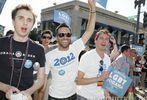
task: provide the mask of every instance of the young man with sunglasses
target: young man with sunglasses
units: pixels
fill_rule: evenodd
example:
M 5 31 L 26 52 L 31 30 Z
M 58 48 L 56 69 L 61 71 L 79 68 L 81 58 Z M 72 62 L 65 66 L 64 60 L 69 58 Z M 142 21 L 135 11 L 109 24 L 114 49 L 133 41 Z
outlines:
M 78 67 L 78 57 L 79 53 L 86 47 L 84 45 L 86 44 L 90 37 L 93 33 L 95 25 L 96 14 L 95 7 L 95 0 L 88 0 L 89 7 L 90 7 L 88 23 L 87 28 L 85 32 L 81 38 L 72 43 L 71 42 L 71 37 L 72 35 L 70 27 L 65 24 L 62 24 L 58 26 L 56 30 L 57 34 L 57 36 L 58 48 L 46 54 L 47 63 L 46 64 L 46 74 L 48 74 L 50 70 L 51 71 L 52 77 L 51 84 L 49 88 L 49 96 L 48 100 L 76 100 L 76 85 L 75 80 L 77 75 Z
M 96 33 L 95 40 L 95 44 L 96 48 L 87 52 L 81 58 L 79 65 L 78 72 L 78 76 L 76 81 L 79 86 L 77 90 L 78 98 L 78 100 L 104 100 L 110 98 L 110 97 L 109 93 L 102 88 L 103 82 L 103 80 L 107 78 L 109 74 L 108 69 L 108 68 L 110 65 L 110 60 L 109 56 L 105 53 L 105 51 L 109 42 L 110 37 L 110 33 L 107 30 L 103 29 Z M 89 61 L 90 59 L 90 63 Z

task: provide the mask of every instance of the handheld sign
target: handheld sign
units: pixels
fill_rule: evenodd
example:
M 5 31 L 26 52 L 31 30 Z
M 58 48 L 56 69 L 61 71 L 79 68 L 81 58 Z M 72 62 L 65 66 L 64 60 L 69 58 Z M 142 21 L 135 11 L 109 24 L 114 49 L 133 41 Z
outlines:
M 71 24 L 71 18 L 68 14 L 68 13 L 65 12 L 60 10 L 54 10 L 54 22 L 61 23 L 66 23 L 69 27 Z
M 97 4 L 98 3 L 105 8 L 106 8 L 107 2 L 107 0 L 96 0 Z
M 104 81 L 103 88 L 107 90 L 117 96 L 122 97 L 124 96 L 126 92 L 132 81 L 132 79 L 126 75 L 122 73 L 113 67 L 111 67 L 111 69 L 109 77 Z
M 2 11 L 5 4 L 6 0 L 0 0 L 0 15 Z

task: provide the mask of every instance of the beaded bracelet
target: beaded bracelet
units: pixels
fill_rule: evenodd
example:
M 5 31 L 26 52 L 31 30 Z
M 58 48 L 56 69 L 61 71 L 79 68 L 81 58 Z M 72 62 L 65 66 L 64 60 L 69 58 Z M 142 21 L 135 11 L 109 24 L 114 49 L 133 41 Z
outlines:
M 91 9 L 90 13 L 96 13 L 96 11 L 92 11 Z

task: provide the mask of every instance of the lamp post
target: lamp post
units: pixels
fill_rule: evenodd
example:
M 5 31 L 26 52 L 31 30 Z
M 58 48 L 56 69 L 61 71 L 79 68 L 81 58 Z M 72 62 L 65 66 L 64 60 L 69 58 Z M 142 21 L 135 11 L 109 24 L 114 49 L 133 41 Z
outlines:
M 145 3 L 145 0 L 135 0 L 134 2 L 135 6 L 135 10 L 138 5 L 138 7 L 137 20 L 136 32 L 135 37 L 135 41 L 137 44 L 137 36 L 139 28 L 139 24 L 140 14 L 141 5 L 142 3 L 144 7 Z

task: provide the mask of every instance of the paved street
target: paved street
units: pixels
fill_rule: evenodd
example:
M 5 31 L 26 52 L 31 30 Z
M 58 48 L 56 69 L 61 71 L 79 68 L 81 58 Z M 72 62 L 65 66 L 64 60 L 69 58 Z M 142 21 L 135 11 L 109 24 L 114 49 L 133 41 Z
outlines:
M 147 81 L 146 79 L 145 84 L 146 86 L 145 91 L 140 90 L 139 87 L 136 87 L 135 90 L 135 95 L 136 99 L 134 100 L 147 100 Z

